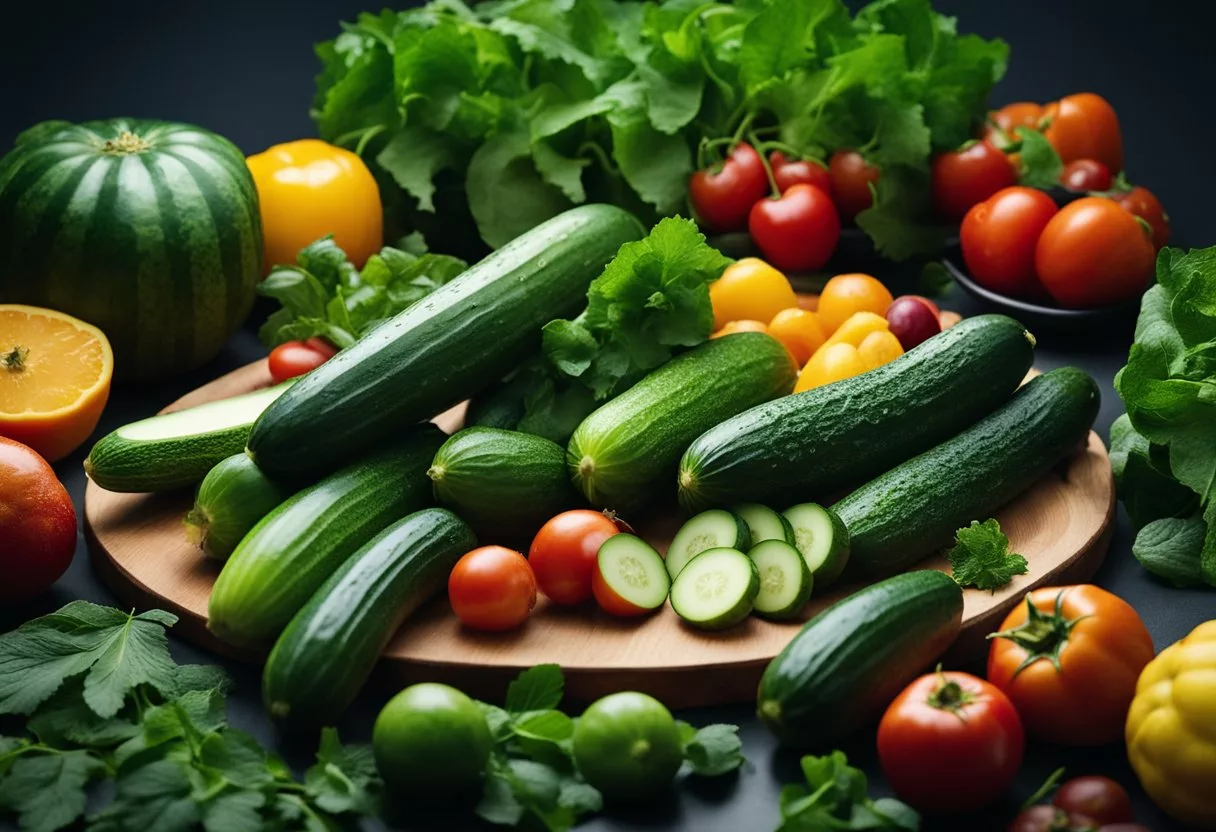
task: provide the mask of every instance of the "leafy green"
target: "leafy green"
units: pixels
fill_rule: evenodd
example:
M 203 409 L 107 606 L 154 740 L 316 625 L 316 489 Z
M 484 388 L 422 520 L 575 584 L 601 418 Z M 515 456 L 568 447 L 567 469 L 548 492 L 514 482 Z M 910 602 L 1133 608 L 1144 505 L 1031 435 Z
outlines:
M 738 769 L 745 761 L 737 726 L 725 724 L 713 724 L 698 730 L 693 729 L 689 724 L 679 723 L 684 740 L 684 753 L 687 766 L 692 773 L 703 776 L 719 776 Z
M 816 832 L 839 829 L 860 830 L 883 830 L 915 832 L 920 829 L 920 817 L 912 808 L 894 799 L 872 800 L 868 795 L 868 783 L 864 773 L 849 766 L 845 754 L 834 750 L 829 756 L 804 756 L 800 763 L 807 786 L 789 784 L 783 788 L 780 797 L 782 823 L 776 832 Z
M 526 713 L 532 711 L 554 709 L 561 703 L 564 686 L 564 678 L 560 668 L 554 664 L 545 664 L 535 666 L 523 672 L 509 685 L 505 703 L 507 710 L 512 713 Z
M 961 586 L 972 586 L 982 590 L 995 590 L 1009 583 L 1014 577 L 1028 572 L 1028 564 L 1024 556 L 1009 552 L 1009 540 L 1002 532 L 998 521 L 990 518 L 982 523 L 973 520 L 969 527 L 960 528 L 956 534 L 956 543 L 947 554 L 954 578 Z
M 1064 166 L 1060 156 L 1042 132 L 1028 127 L 1018 127 L 1015 150 L 1020 154 L 1019 183 L 1024 186 L 1042 189 L 1050 189 L 1059 185 L 1059 178 Z

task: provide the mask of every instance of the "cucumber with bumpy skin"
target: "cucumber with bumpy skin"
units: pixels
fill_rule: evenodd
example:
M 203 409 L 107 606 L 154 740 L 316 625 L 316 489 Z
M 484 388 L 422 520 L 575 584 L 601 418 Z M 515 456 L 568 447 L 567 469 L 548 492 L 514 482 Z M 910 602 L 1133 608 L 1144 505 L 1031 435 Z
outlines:
M 259 521 L 290 496 L 292 491 L 267 477 L 245 453 L 241 452 L 221 461 L 205 477 L 199 487 L 194 506 L 184 519 L 188 540 L 201 548 L 207 558 L 225 561 L 244 537 Z
M 672 578 L 677 577 L 680 571 L 695 557 L 703 551 L 714 548 L 729 548 L 745 552 L 752 546 L 747 524 L 737 516 L 724 510 L 716 509 L 703 512 L 685 522 L 672 538 L 668 548 L 665 560 L 667 570 Z

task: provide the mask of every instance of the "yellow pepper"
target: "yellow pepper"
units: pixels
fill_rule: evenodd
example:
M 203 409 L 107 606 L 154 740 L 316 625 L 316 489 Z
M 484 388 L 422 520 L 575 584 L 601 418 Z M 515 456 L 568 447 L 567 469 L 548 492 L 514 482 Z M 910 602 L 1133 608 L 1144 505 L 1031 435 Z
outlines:
M 258 189 L 265 246 L 265 266 L 267 273 L 274 265 L 295 263 L 299 250 L 325 235 L 332 234 L 336 243 L 359 269 L 383 244 L 382 207 L 377 183 L 361 158 L 351 152 L 316 139 L 305 139 L 273 146 L 262 153 L 248 157 L 247 163 Z
M 841 343 L 850 344 L 855 347 L 860 347 L 863 341 L 871 334 L 877 332 L 889 332 L 889 325 L 885 317 L 866 311 L 861 311 L 853 314 L 845 320 L 825 342 L 825 347 Z
M 1201 625 L 1180 641 L 1163 651 L 1147 665 L 1138 680 L 1136 695 L 1128 715 L 1126 737 L 1129 759 L 1147 793 L 1161 808 L 1181 822 L 1198 829 L 1216 830 L 1216 624 L 1215 620 Z
M 870 369 L 865 363 L 857 347 L 847 343 L 824 344 L 810 359 L 798 376 L 794 392 L 799 393 L 861 374 Z

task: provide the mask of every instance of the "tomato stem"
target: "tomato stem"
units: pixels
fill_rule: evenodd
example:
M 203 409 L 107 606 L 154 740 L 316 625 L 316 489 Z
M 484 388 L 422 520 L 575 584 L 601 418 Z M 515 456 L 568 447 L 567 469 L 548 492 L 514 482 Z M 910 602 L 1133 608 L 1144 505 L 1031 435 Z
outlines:
M 29 353 L 29 349 L 15 344 L 10 352 L 0 357 L 0 361 L 7 370 L 14 373 L 22 371 L 26 369 Z
M 771 194 L 771 198 L 776 199 L 781 199 L 781 192 L 777 184 L 772 167 L 764 152 L 756 151 L 764 170 L 770 186 Z M 754 147 L 757 143 L 754 135 L 749 135 L 749 139 Z
M 936 709 L 947 711 L 965 721 L 965 717 L 963 711 L 965 707 L 975 701 L 975 695 L 961 686 L 958 682 L 947 678 L 938 664 L 937 673 L 939 680 L 937 687 L 931 692 L 927 700 L 928 705 Z
M 1027 620 L 1021 626 L 993 634 L 987 638 L 1002 638 L 1012 641 L 1027 652 L 1027 657 L 1015 671 L 1014 677 L 1039 659 L 1048 659 L 1059 673 L 1061 669 L 1060 656 L 1068 642 L 1072 628 L 1087 617 L 1083 616 L 1073 619 L 1066 619 L 1061 612 L 1065 590 L 1061 590 L 1056 597 L 1054 608 L 1051 613 L 1044 613 L 1033 604 L 1031 596 L 1027 595 Z

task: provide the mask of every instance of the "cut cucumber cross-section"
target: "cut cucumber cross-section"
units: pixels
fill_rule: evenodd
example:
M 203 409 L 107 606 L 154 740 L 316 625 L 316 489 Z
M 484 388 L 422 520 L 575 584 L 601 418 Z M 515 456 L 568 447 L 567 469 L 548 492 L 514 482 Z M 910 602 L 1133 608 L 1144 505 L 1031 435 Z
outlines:
M 763 541 L 772 540 L 780 540 L 792 545 L 795 541 L 794 532 L 788 520 L 781 514 L 770 508 L 759 504 L 751 503 L 738 505 L 731 511 L 743 520 L 749 528 L 751 547 Z
M 662 558 L 656 550 L 644 541 L 633 535 L 623 533 L 611 536 L 601 545 L 597 557 L 596 571 L 593 575 L 593 588 L 595 596 L 605 610 L 616 615 L 639 615 L 659 608 L 664 604 L 669 594 L 670 580 Z
M 681 571 L 673 583 L 670 596 L 673 610 L 686 622 L 698 628 L 715 630 L 730 627 L 744 620 L 750 613 L 760 589 L 760 580 L 756 565 L 748 556 L 737 550 L 729 548 L 713 548 L 698 554 Z
M 750 547 L 750 535 L 747 524 L 731 512 L 719 509 L 713 509 L 701 513 L 688 520 L 675 534 L 668 549 L 666 563 L 668 573 L 674 579 L 691 560 L 704 551 L 715 548 L 728 548 L 746 552 Z
M 811 596 L 813 585 L 813 577 L 804 557 L 796 548 L 781 540 L 765 540 L 754 546 L 749 553 L 759 572 L 760 588 L 754 604 L 756 613 L 768 618 L 779 619 L 795 617 L 800 613 Z
M 814 577 L 816 589 L 826 588 L 838 578 L 847 564 L 849 552 L 849 532 L 842 520 L 831 510 L 815 503 L 803 503 L 787 509 L 783 514 L 794 530 L 796 547 L 802 554 Z

